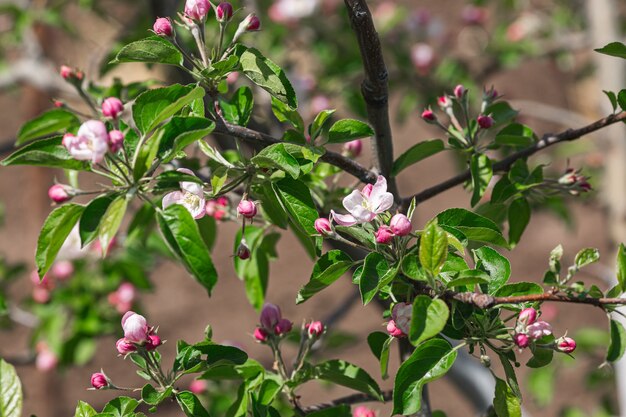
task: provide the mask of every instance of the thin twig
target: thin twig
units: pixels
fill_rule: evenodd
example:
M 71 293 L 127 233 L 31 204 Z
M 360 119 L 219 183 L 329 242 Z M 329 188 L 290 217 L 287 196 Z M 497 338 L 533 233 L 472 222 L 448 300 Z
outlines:
M 556 134 L 546 134 L 538 141 L 532 145 L 513 154 L 493 164 L 493 172 L 507 172 L 517 160 L 528 157 L 546 148 L 562 142 L 571 141 L 578 139 L 588 134 L 621 121 L 626 121 L 626 112 L 622 112 L 610 115 L 581 128 L 575 129 L 569 129 Z M 471 179 L 471 172 L 468 170 L 441 183 L 426 189 L 414 195 L 403 199 L 402 203 L 403 208 L 408 207 L 413 197 L 418 204 Z

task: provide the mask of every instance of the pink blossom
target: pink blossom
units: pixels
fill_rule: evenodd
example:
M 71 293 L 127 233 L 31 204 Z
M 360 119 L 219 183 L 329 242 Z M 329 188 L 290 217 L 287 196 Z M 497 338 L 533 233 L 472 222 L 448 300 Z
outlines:
M 421 114 L 421 118 L 427 122 L 432 123 L 430 122 L 435 122 L 437 119 L 437 117 L 433 111 L 429 108 L 426 108 Z
M 314 223 L 314 227 L 318 233 L 324 236 L 325 235 L 332 233 L 332 229 L 330 221 L 326 218 L 317 218 Z
M 413 45 L 411 49 L 411 60 L 414 66 L 418 73 L 425 75 L 429 72 L 435 61 L 435 53 L 432 47 L 425 43 L 418 43 Z
M 535 340 L 548 335 L 552 334 L 552 329 L 549 323 L 542 321 L 538 321 L 527 326 L 527 333 L 530 338 Z
M 375 233 L 375 237 L 376 243 L 381 244 L 390 244 L 392 241 L 394 236 L 393 233 L 389 227 L 390 226 L 383 225 L 379 227 L 379 228 Z
M 397 236 L 405 236 L 411 233 L 412 227 L 411 223 L 407 216 L 400 213 L 393 216 L 390 222 L 390 228 L 393 234 Z
M 71 194 L 72 189 L 70 187 L 60 184 L 55 184 L 49 188 L 48 193 L 49 198 L 55 203 L 60 204 L 66 202 L 72 199 L 72 192 Z
M 372 410 L 365 406 L 358 406 L 353 410 L 352 415 L 354 417 L 376 417 L 376 413 Z
M 535 322 L 537 317 L 537 313 L 535 309 L 533 308 L 524 308 L 520 313 L 518 317 L 518 321 L 521 325 L 526 326 L 531 324 Z
M 92 374 L 91 379 L 91 386 L 95 389 L 101 389 L 108 386 L 109 385 L 106 377 L 103 373 L 99 372 Z
M 211 7 L 208 0 L 187 0 L 184 9 L 184 14 L 189 18 L 196 20 L 201 21 L 205 19 Z
M 90 120 L 83 123 L 79 129 L 77 136 L 64 136 L 64 144 L 74 159 L 81 160 L 89 160 L 94 163 L 102 162 L 108 150 L 108 133 L 105 124 L 98 120 Z
M 159 36 L 167 37 L 171 37 L 174 32 L 172 24 L 170 18 L 157 18 L 153 26 L 153 31 Z
M 74 266 L 72 262 L 65 260 L 61 260 L 54 263 L 51 268 L 51 275 L 52 275 L 59 280 L 62 281 L 69 279 L 73 275 L 74 271 Z
M 278 322 L 274 328 L 274 333 L 279 336 L 288 333 L 292 330 L 293 324 L 290 320 L 283 318 L 278 321 Z
M 480 128 L 484 129 L 488 129 L 492 127 L 495 122 L 495 121 L 491 116 L 485 115 L 479 115 L 477 119 L 478 124 Z
M 256 205 L 252 200 L 242 199 L 238 205 L 237 209 L 237 213 L 248 219 L 251 219 L 255 217 L 257 213 L 257 209 Z
M 38 371 L 47 372 L 55 369 L 58 363 L 58 358 L 55 353 L 51 351 L 45 343 L 42 343 L 37 346 L 38 353 L 36 357 L 35 364 Z
M 125 339 L 130 342 L 141 344 L 147 341 L 148 331 L 149 331 L 146 318 L 132 311 L 128 311 L 123 317 L 121 321 Z
M 119 98 L 115 97 L 109 97 L 104 100 L 101 107 L 103 115 L 108 118 L 117 119 L 119 115 L 123 112 L 124 106 L 122 102 Z
M 134 301 L 136 297 L 136 290 L 133 284 L 127 283 L 122 283 L 117 290 L 109 294 L 108 299 L 109 303 L 115 307 L 119 313 L 125 313 L 129 311 L 132 307 Z
M 315 321 L 308 324 L 306 325 L 306 329 L 310 338 L 316 338 L 322 335 L 324 331 L 324 325 L 319 321 Z
M 148 340 L 146 344 L 146 349 L 149 351 L 154 350 L 158 347 L 162 345 L 162 341 L 160 337 L 156 334 L 151 334 L 148 336 Z
M 519 333 L 514 335 L 513 339 L 516 345 L 520 348 L 524 348 L 528 347 L 530 343 L 530 339 L 527 335 L 522 333 Z
M 259 18 L 253 13 L 251 14 L 250 14 L 244 19 L 240 25 L 240 28 L 244 28 L 245 31 L 256 31 L 260 30 L 260 28 L 261 24 Z
M 118 352 L 122 355 L 127 355 L 125 354 L 131 353 L 137 350 L 137 347 L 132 343 L 128 341 L 124 338 L 120 338 L 116 343 L 116 348 Z
M 230 72 L 226 78 L 228 84 L 233 85 L 231 84 L 235 84 L 239 77 L 239 73 L 237 72 Z
M 557 350 L 564 353 L 571 353 L 575 350 L 577 345 L 576 344 L 575 340 L 569 337 L 563 337 L 559 338 L 556 342 Z
M 360 156 L 362 152 L 363 144 L 362 146 L 362 141 L 357 139 L 349 142 L 345 143 L 343 147 L 345 153 L 349 156 L 355 158 Z
M 408 334 L 409 332 L 412 315 L 413 308 L 411 304 L 407 303 L 400 302 L 395 304 L 392 309 L 392 318 L 396 325 L 404 334 Z
M 254 333 L 254 337 L 257 341 L 262 343 L 267 341 L 269 334 L 265 329 L 258 327 L 256 327 Z
M 206 392 L 208 386 L 206 380 L 202 380 L 196 379 L 190 383 L 189 387 L 189 391 L 197 395 Z
M 364 187 L 362 191 L 355 190 L 343 199 L 343 207 L 351 214 L 339 214 L 331 210 L 331 214 L 334 220 L 339 224 L 345 226 L 350 226 L 370 222 L 379 214 L 384 212 L 393 206 L 393 195 L 387 191 L 387 184 L 386 180 L 383 176 L 379 176 L 375 185 L 368 184 L 369 186 Z
M 162 202 L 163 210 L 174 204 L 183 205 L 196 220 L 204 216 L 206 212 L 206 204 L 202 185 L 192 182 L 181 181 L 180 186 L 181 190 L 169 193 L 164 196 Z M 184 168 L 180 168 L 176 171 L 187 174 L 195 176 L 195 175 L 191 170 Z
M 454 94 L 457 99 L 462 99 L 467 91 L 463 85 L 459 84 L 454 89 Z

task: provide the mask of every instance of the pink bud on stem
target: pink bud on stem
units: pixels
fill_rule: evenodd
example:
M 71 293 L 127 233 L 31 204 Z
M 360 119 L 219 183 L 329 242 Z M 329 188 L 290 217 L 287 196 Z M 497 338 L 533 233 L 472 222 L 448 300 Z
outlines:
M 174 34 L 174 30 L 170 18 L 157 18 L 153 26 L 153 30 L 156 35 L 164 37 L 170 37 Z
M 251 219 L 255 217 L 257 213 L 257 209 L 256 204 L 252 201 L 244 199 L 239 202 L 237 209 L 237 212 L 244 217 L 248 219 Z
M 410 234 L 412 229 L 412 226 L 410 221 L 406 215 L 400 213 L 393 216 L 390 222 L 390 228 L 392 233 L 397 236 L 406 236 Z
M 70 187 L 60 184 L 55 184 L 49 188 L 48 193 L 49 198 L 56 204 L 60 204 L 68 201 L 73 198 L 72 190 Z
M 376 243 L 381 244 L 390 244 L 393 239 L 394 235 L 390 228 L 390 227 L 383 225 L 379 227 L 379 228 L 375 233 L 375 237 Z
M 100 372 L 97 372 L 92 374 L 91 379 L 91 385 L 93 388 L 98 390 L 106 387 L 109 386 L 108 380 L 104 373 Z
M 233 9 L 232 5 L 228 2 L 221 2 L 216 8 L 216 18 L 219 23 L 224 23 L 229 22 L 233 15 Z
M 324 236 L 332 233 L 332 229 L 330 221 L 326 218 L 317 218 L 314 223 L 314 227 L 318 233 Z
M 122 101 L 116 97 L 109 97 L 104 100 L 101 107 L 103 115 L 108 118 L 117 119 L 119 115 L 123 112 L 124 107 Z

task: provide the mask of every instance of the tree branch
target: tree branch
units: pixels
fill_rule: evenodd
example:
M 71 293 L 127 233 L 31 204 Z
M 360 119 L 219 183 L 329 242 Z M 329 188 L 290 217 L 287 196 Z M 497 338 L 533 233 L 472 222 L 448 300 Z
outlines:
M 384 60 L 380 41 L 373 22 L 371 13 L 365 0 L 344 0 L 352 26 L 357 38 L 364 67 L 364 79 L 361 85 L 361 91 L 366 104 L 369 121 L 375 132 L 375 136 L 371 142 L 374 159 L 374 165 L 381 175 L 387 178 L 389 190 L 394 196 L 396 201 L 400 200 L 395 180 L 391 175 L 393 160 L 393 145 L 388 106 L 388 74 Z
M 507 172 L 517 160 L 528 157 L 550 146 L 563 142 L 576 140 L 588 134 L 621 121 L 626 121 L 626 112 L 622 112 L 610 115 L 586 126 L 576 129 L 569 129 L 557 134 L 544 134 L 542 138 L 536 143 L 509 156 L 493 164 L 493 172 Z M 416 203 L 420 203 L 471 179 L 471 172 L 468 170 L 441 183 L 426 189 L 410 197 L 404 198 L 402 202 L 404 207 L 408 207 L 413 197 L 416 199 Z
M 377 402 L 381 400 L 370 395 L 358 393 L 339 398 L 326 403 L 322 403 L 310 406 L 303 409 L 303 413 L 307 414 L 341 405 L 349 405 L 367 402 Z M 393 395 L 393 390 L 382 391 L 382 396 L 384 401 L 388 401 L 392 399 Z
M 236 137 L 246 142 L 253 144 L 261 144 L 265 146 L 283 142 L 269 135 L 243 127 L 224 122 L 218 120 L 215 129 L 213 133 L 222 135 L 226 135 Z M 338 153 L 330 151 L 327 151 L 320 159 L 325 162 L 337 167 L 350 174 L 365 183 L 375 183 L 377 176 L 375 173 L 364 167 L 357 162 Z

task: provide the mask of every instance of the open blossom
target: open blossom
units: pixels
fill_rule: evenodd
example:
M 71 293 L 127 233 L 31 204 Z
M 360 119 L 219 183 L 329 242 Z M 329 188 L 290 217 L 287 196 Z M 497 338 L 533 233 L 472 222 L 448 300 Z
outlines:
M 361 191 L 355 190 L 343 199 L 343 207 L 351 214 L 339 214 L 331 210 L 332 218 L 339 224 L 345 226 L 351 226 L 356 224 L 360 224 L 372 221 L 377 215 L 386 211 L 393 205 L 393 195 L 387 191 L 387 184 L 386 180 L 383 176 L 379 176 L 375 185 L 367 184 Z
M 108 299 L 109 303 L 115 307 L 119 313 L 125 313 L 129 311 L 132 307 L 134 301 L 136 297 L 136 290 L 133 284 L 127 283 L 122 283 L 117 290 L 109 294 Z
M 413 308 L 411 304 L 407 303 L 400 302 L 395 304 L 392 309 L 392 318 L 396 325 L 404 334 L 408 334 L 409 332 L 412 315 L 412 310 Z
M 539 339 L 544 336 L 548 336 L 548 335 L 552 334 L 552 329 L 549 323 L 542 321 L 537 321 L 532 324 L 528 325 L 526 330 L 528 335 L 531 339 Z
M 124 331 L 124 338 L 131 343 L 142 343 L 146 342 L 148 338 L 149 330 L 146 319 L 142 316 L 132 311 L 128 311 L 122 318 L 122 327 Z
M 163 197 L 162 205 L 164 209 L 174 204 L 182 204 L 196 220 L 204 216 L 206 212 L 206 206 L 203 188 L 201 185 L 193 182 L 182 181 L 180 184 L 181 190 L 172 192 L 167 194 Z M 184 168 L 180 168 L 176 171 L 187 174 L 195 176 L 195 175 L 191 170 Z
M 74 159 L 81 160 L 89 160 L 94 163 L 98 163 L 102 161 L 109 148 L 108 145 L 109 138 L 107 129 L 104 123 L 98 120 L 88 120 L 82 124 L 76 136 L 70 135 L 64 136 L 63 143 Z

